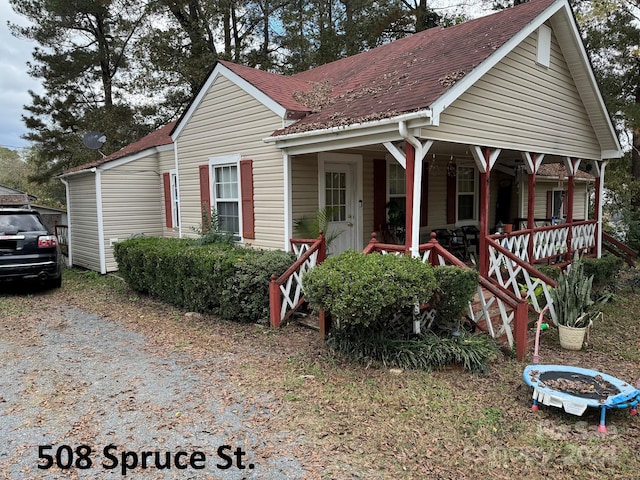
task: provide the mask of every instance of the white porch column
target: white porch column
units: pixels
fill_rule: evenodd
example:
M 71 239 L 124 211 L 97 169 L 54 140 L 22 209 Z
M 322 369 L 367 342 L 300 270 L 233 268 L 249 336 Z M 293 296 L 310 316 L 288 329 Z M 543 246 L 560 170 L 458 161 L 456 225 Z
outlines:
M 391 143 L 384 144 L 387 149 L 405 169 L 405 172 L 410 174 L 413 169 L 413 174 L 410 179 L 408 174 L 405 179 L 407 199 L 411 198 L 411 202 L 407 201 L 407 210 L 406 223 L 407 231 L 411 234 L 410 238 L 406 238 L 405 242 L 409 247 L 412 257 L 419 257 L 420 211 L 421 213 L 421 197 L 423 161 L 434 142 L 431 140 L 421 141 L 408 131 L 405 121 L 399 122 L 399 133 L 414 150 L 414 155 L 412 168 L 407 168 L 407 163 L 406 153 L 402 152 Z
M 602 255 L 602 211 L 604 191 L 604 184 L 605 168 L 609 161 L 606 160 L 602 161 L 594 161 L 593 164 L 595 168 L 596 186 L 595 213 L 597 223 L 596 226 L 596 254 L 599 259 Z

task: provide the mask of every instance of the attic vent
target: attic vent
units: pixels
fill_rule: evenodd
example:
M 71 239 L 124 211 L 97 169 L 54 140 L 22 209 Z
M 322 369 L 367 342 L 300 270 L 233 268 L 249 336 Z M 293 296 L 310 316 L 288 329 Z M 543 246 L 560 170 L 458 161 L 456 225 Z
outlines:
M 537 63 L 545 67 L 549 67 L 550 63 L 551 35 L 551 30 L 547 25 L 542 25 L 538 28 L 537 39 Z

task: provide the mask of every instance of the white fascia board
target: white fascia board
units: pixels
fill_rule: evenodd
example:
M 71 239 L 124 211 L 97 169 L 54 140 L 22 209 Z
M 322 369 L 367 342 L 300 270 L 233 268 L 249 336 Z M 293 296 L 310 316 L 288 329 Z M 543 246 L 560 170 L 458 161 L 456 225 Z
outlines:
M 275 143 L 276 147 L 287 150 L 288 154 L 298 154 L 334 150 L 340 148 L 351 148 L 385 142 L 402 140 L 398 125 L 400 121 L 407 121 L 409 129 L 417 128 L 431 125 L 431 113 L 428 109 L 379 120 L 329 128 L 269 137 L 262 140 L 266 143 Z
M 158 153 L 165 151 L 173 151 L 173 144 L 161 145 L 163 146 L 154 147 L 117 159 L 96 167 L 98 170 L 105 171 L 115 168 L 152 155 Z
M 206 95 L 218 76 L 224 77 L 253 97 L 281 118 L 285 119 L 286 113 L 286 109 L 263 92 L 251 84 L 222 64 L 218 63 L 201 88 L 185 114 L 175 128 L 172 134 L 172 138 L 175 142 L 186 125 Z
M 622 157 L 623 156 L 622 151 L 621 149 L 617 150 L 603 150 L 601 156 L 601 160 L 613 159 L 617 159 Z M 616 138 L 617 141 L 617 135 L 615 138 Z
M 449 90 L 435 101 L 431 106 L 434 116 L 439 117 L 442 112 L 448 107 L 508 54 L 552 16 L 563 7 L 569 8 L 568 3 L 564 0 L 558 0 L 551 5 L 535 19 L 521 30 L 475 68 L 452 86 Z

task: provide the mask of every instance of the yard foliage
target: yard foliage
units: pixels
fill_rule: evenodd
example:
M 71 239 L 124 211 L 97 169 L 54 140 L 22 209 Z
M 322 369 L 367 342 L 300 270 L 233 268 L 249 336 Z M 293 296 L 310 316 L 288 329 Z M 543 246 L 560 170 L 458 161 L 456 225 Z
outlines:
M 293 262 L 295 257 L 285 252 L 256 250 L 225 244 L 212 244 L 202 245 L 193 240 L 148 237 L 132 239 L 115 244 L 114 254 L 119 266 L 119 273 L 134 290 L 151 295 L 178 307 L 194 311 L 214 313 L 225 319 L 243 321 L 269 321 L 269 282 L 271 274 L 281 275 Z
M 346 325 L 359 325 L 368 326 L 380 319 L 386 318 L 415 303 L 426 303 L 430 301 L 435 290 L 435 280 L 431 266 L 411 257 L 386 255 L 366 255 L 356 251 L 348 251 L 329 259 L 306 274 L 303 280 L 305 297 L 313 307 L 325 309 Z
M 462 329 L 465 311 L 477 288 L 479 276 L 475 270 L 449 266 L 434 268 L 418 259 L 402 256 L 372 254 L 368 255 L 350 251 L 329 259 L 306 275 L 303 280 L 305 295 L 312 305 L 330 312 L 335 324 L 329 343 L 332 348 L 357 362 L 366 363 L 374 362 L 402 368 L 427 370 L 453 364 L 459 364 L 468 371 L 485 372 L 490 362 L 497 357 L 498 349 L 490 337 L 470 334 Z M 428 304 L 437 311 L 433 330 L 419 335 L 412 334 L 413 308 L 417 304 Z M 451 336 L 451 330 L 460 329 L 459 336 Z

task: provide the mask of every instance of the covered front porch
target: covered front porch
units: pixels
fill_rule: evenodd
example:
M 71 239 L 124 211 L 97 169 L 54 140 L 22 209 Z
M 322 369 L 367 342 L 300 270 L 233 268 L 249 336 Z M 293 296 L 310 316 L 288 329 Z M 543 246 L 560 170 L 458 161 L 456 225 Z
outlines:
M 309 210 L 330 206 L 335 213 L 330 228 L 351 230 L 350 243 L 328 246 L 329 255 L 347 248 L 397 254 L 409 254 L 436 265 L 450 264 L 478 269 L 481 278 L 476 299 L 470 304 L 468 318 L 496 337 L 504 337 L 520 359 L 526 354 L 528 311 L 540 312 L 540 290 L 550 304 L 549 291 L 556 283 L 536 269 L 538 264 L 554 264 L 565 267 L 576 253 L 599 257 L 601 251 L 601 197 L 606 161 L 583 161 L 571 158 L 440 142 L 409 139 L 403 142 L 384 142 L 378 150 L 355 149 L 290 156 L 292 213 L 302 213 L 305 197 Z M 272 282 L 272 319 L 272 324 L 279 324 L 303 301 L 301 277 L 327 254 L 323 241 L 291 241 L 300 261 L 288 273 Z M 454 231 L 473 226 L 476 233 L 468 237 L 473 254 L 462 258 L 447 243 L 437 240 L 436 232 L 442 230 Z M 389 206 L 402 199 L 402 226 L 389 236 L 392 217 Z M 546 165 L 554 166 L 554 176 L 540 175 Z M 427 325 L 429 312 L 423 312 L 418 324 Z M 504 224 L 513 224 L 511 232 L 505 231 Z M 549 313 L 556 318 L 552 305 Z M 589 196 L 595 199 L 589 207 Z

